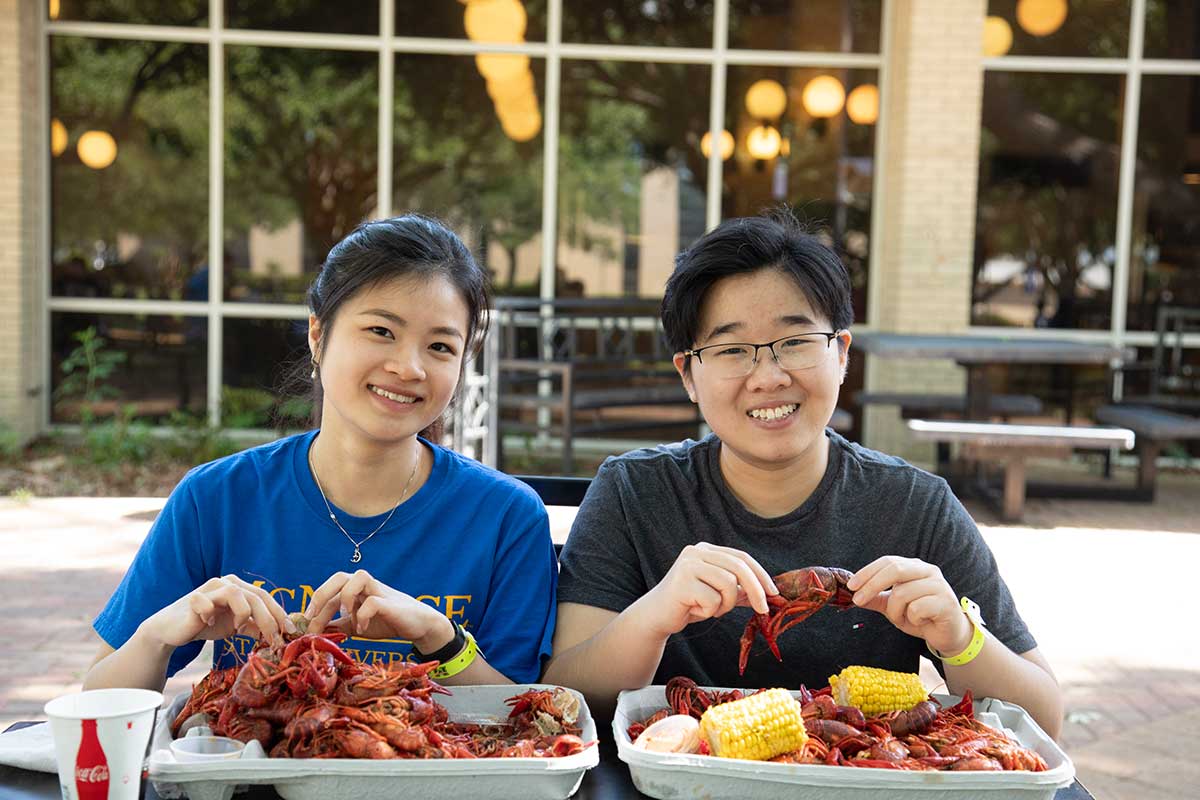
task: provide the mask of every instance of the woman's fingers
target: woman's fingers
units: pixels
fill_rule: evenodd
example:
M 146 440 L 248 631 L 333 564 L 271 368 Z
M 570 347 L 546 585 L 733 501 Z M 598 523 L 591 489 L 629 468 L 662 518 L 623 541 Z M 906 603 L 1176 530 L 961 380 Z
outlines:
M 705 563 L 698 566 L 694 573 L 696 594 L 705 598 L 707 602 L 706 609 L 710 612 L 708 616 L 720 616 L 726 613 L 734 607 L 737 601 L 739 592 L 737 575 L 726 568 L 709 563 Z M 707 588 L 716 593 L 717 602 L 714 606 L 711 602 L 712 596 L 703 590 Z
M 295 626 L 288 617 L 287 613 L 271 593 L 262 587 L 247 582 L 235 575 L 230 575 L 225 578 L 246 592 L 260 599 L 266 612 L 272 617 L 275 629 L 280 632 L 285 631 L 295 634 Z

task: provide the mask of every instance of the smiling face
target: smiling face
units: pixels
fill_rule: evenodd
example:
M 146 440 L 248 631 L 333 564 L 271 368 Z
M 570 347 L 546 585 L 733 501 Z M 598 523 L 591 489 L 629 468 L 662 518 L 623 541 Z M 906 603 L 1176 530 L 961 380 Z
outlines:
M 825 428 L 834 410 L 845 368 L 850 334 L 844 331 L 826 348 L 816 366 L 790 371 L 780 368 L 766 348 L 759 349 L 757 362 L 750 374 L 734 379 L 713 375 L 714 359 L 690 358 L 690 369 L 685 371 L 686 357 L 676 353 L 675 364 L 693 401 L 698 403 L 705 419 L 722 442 L 723 457 L 732 457 L 754 467 L 773 469 L 806 462 L 824 464 Z M 831 330 L 830 321 L 815 309 L 792 278 L 778 269 L 768 268 L 720 279 L 706 292 L 701 309 L 696 348 L 720 343 L 763 343 L 794 334 Z
M 361 290 L 343 303 L 326 331 L 315 317 L 310 317 L 309 344 L 319 365 L 319 378 L 323 389 L 322 430 L 341 436 L 359 437 L 377 444 L 395 444 L 420 432 L 442 414 L 454 394 L 460 374 L 468 329 L 468 308 L 458 290 L 444 276 L 400 278 Z

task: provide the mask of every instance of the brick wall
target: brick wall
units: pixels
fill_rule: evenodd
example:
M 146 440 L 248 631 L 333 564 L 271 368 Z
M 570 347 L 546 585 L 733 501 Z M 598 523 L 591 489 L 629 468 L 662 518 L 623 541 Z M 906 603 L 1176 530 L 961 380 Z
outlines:
M 41 403 L 40 308 L 40 272 L 37 257 L 43 202 L 40 115 L 40 90 L 38 21 L 43 5 L 35 0 L 0 0 L 0 421 L 23 436 L 33 435 L 39 425 Z
M 886 52 L 888 75 L 883 149 L 883 185 L 876 212 L 882 215 L 876 265 L 872 276 L 870 322 L 877 330 L 899 332 L 958 332 L 969 324 L 982 85 L 981 42 L 986 0 L 895 0 L 891 4 L 891 28 Z M 961 392 L 966 384 L 961 369 L 950 362 L 868 359 L 866 367 L 866 388 L 871 391 Z M 912 445 L 895 408 L 868 408 L 864 439 L 869 446 L 925 463 L 932 463 L 932 445 Z

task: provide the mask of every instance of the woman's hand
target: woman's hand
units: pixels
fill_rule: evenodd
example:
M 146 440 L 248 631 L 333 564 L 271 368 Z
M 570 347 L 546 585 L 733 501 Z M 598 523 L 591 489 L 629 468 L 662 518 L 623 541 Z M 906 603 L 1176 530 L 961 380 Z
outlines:
M 279 640 L 282 631 L 295 632 L 295 627 L 282 607 L 268 592 L 233 575 L 211 579 L 198 588 L 146 619 L 139 628 L 139 632 L 157 644 L 176 647 L 198 640 L 220 640 L 236 634 L 244 634 L 258 639 Z
M 854 601 L 858 606 L 882 613 L 902 632 L 924 639 L 930 647 L 947 655 L 957 655 L 969 646 L 974 629 L 959 605 L 959 601 L 938 567 L 918 559 L 884 556 L 863 567 L 848 582 L 848 587 L 855 592 Z
M 684 548 L 664 578 L 637 602 L 650 628 L 665 637 L 678 632 L 691 623 L 724 615 L 738 605 L 750 605 L 757 613 L 768 613 L 767 596 L 779 594 L 769 574 L 755 559 L 743 551 L 702 542 Z
M 432 652 L 451 641 L 455 635 L 454 627 L 445 616 L 434 608 L 377 580 L 366 571 L 361 569 L 352 574 L 336 572 L 314 593 L 304 613 L 310 621 L 308 627 L 309 633 L 319 633 L 327 628 L 370 639 L 397 638 L 411 640 L 418 650 L 427 653 Z M 341 617 L 334 620 L 340 610 Z

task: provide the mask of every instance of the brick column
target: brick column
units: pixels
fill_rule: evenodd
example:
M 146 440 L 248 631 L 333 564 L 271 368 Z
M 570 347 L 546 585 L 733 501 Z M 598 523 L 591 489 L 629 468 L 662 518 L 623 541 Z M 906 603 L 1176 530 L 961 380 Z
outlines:
M 888 84 L 883 111 L 886 116 L 882 155 L 884 174 L 875 212 L 882 216 L 869 302 L 869 321 L 876 330 L 895 332 L 960 332 L 969 325 L 982 91 L 982 31 L 986 0 L 893 0 L 887 4 L 891 27 L 885 52 Z M 868 357 L 865 381 L 868 391 L 962 392 L 965 388 L 964 372 L 951 362 L 893 360 Z M 933 460 L 932 445 L 912 445 L 895 408 L 872 407 L 865 412 L 864 441 L 868 446 L 928 464 Z
M 42 136 L 40 114 L 39 30 L 44 3 L 34 0 L 0 0 L 0 421 L 25 439 L 38 431 L 43 394 L 40 338 L 42 309 L 41 276 L 42 265 L 38 257 L 41 222 L 44 206 Z

